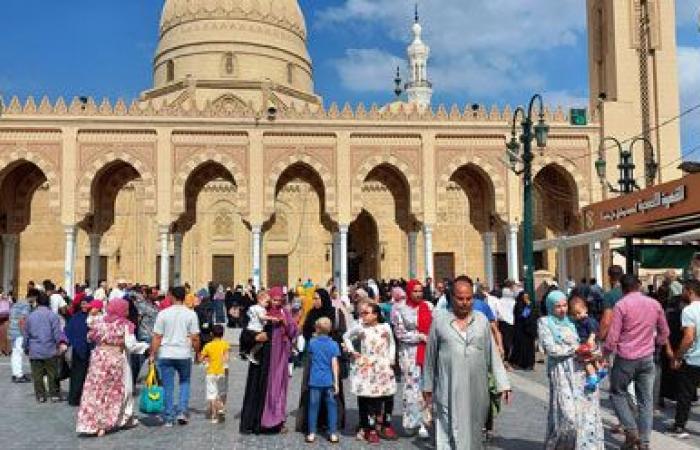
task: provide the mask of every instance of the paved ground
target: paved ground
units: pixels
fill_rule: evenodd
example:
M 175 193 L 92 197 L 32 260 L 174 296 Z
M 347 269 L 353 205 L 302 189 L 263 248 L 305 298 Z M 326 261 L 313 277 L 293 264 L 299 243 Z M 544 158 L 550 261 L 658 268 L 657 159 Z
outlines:
M 233 365 L 228 406 L 229 416 L 225 424 L 211 425 L 204 417 L 204 376 L 202 367 L 197 366 L 194 371 L 193 397 L 191 402 L 192 420 L 189 426 L 167 429 L 150 426 L 146 417 L 143 425 L 133 430 L 114 433 L 101 439 L 78 437 L 75 433 L 75 410 L 64 404 L 36 404 L 31 384 L 15 385 L 10 382 L 10 371 L 8 358 L 1 358 L 0 365 L 0 448 L 9 450 L 42 448 L 65 449 L 154 449 L 177 448 L 181 450 L 192 449 L 292 449 L 308 448 L 303 441 L 303 436 L 294 432 L 281 436 L 242 436 L 238 434 L 238 421 L 236 417 L 240 407 L 246 368 L 245 364 L 237 362 Z M 546 425 L 546 379 L 542 372 L 542 365 L 535 372 L 517 372 L 511 375 L 516 392 L 514 404 L 504 410 L 497 420 L 497 436 L 488 448 L 528 450 L 541 449 Z M 680 450 L 700 447 L 700 406 L 695 406 L 689 427 L 694 435 L 690 440 L 682 441 L 654 433 L 654 448 Z M 433 447 L 411 438 L 403 438 L 395 443 L 383 444 L 380 448 L 393 449 L 429 449 Z M 296 410 L 301 373 L 297 370 L 291 383 L 288 407 L 292 424 Z M 610 413 L 609 404 L 605 400 L 606 448 L 619 447 L 619 437 L 610 435 L 609 430 L 614 419 Z M 358 420 L 355 398 L 347 398 L 349 421 L 347 430 L 353 430 Z M 353 434 L 347 431 L 342 438 L 340 448 L 351 449 L 366 447 L 354 439 Z M 656 430 L 663 430 L 664 420 L 660 415 L 655 424 Z M 666 419 L 673 416 L 673 404 L 665 412 Z M 332 448 L 327 444 L 318 442 L 313 448 Z M 400 400 L 395 404 L 400 414 Z M 398 427 L 401 419 L 395 418 Z M 62 388 L 68 389 L 65 381 Z

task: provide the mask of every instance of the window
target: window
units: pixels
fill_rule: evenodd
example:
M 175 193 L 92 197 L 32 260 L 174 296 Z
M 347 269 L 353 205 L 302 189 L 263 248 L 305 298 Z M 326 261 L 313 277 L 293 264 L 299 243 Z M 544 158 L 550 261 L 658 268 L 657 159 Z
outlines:
M 170 82 L 174 81 L 175 77 L 175 70 L 174 63 L 171 59 L 166 62 L 166 82 Z
M 224 56 L 224 74 L 227 75 L 234 75 L 235 69 L 235 61 L 233 53 L 228 52 Z
M 294 68 L 293 64 L 289 63 L 287 66 L 287 80 L 288 84 L 292 84 L 294 80 Z

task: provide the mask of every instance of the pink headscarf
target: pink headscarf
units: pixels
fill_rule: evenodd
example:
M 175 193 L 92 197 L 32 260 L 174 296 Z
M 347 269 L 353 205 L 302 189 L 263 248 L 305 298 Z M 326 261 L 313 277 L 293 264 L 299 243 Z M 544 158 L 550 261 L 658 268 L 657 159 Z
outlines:
M 120 299 L 113 299 L 107 304 L 106 314 L 104 321 L 108 323 L 115 323 L 122 324 L 128 327 L 130 333 L 134 333 L 134 324 L 128 320 L 129 304 L 126 300 Z
M 392 289 L 391 293 L 392 299 L 395 303 L 397 303 L 406 299 L 406 293 L 401 287 L 397 286 Z
M 280 298 L 284 301 L 286 300 L 285 297 L 282 287 L 276 286 L 271 288 L 266 292 L 269 294 L 270 298 Z

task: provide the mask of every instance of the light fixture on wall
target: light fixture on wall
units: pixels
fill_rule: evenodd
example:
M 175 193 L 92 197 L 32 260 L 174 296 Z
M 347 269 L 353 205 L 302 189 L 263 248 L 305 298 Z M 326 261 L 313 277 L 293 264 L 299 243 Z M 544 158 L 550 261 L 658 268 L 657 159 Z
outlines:
M 118 247 L 115 253 L 115 258 L 117 266 L 118 265 L 120 265 L 121 259 L 121 251 L 120 247 Z
M 326 244 L 325 259 L 327 261 L 331 260 L 330 259 L 331 250 L 330 247 L 333 244 Z
M 380 245 L 380 254 L 381 260 L 384 260 L 386 255 L 386 250 L 385 245 L 386 245 L 383 241 Z

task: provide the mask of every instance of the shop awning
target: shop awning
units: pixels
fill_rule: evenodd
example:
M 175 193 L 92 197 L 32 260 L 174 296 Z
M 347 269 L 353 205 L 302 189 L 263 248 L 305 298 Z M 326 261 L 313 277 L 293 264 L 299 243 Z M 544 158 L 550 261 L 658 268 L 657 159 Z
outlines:
M 634 247 L 634 258 L 641 268 L 648 269 L 665 269 L 669 268 L 684 269 L 690 266 L 691 261 L 696 253 L 700 253 L 700 246 L 686 245 L 646 244 L 636 244 Z M 625 246 L 614 249 L 614 251 L 624 256 L 625 254 Z
M 700 241 L 700 227 L 692 230 L 680 233 L 667 236 L 661 239 L 664 242 L 689 242 Z
M 555 248 L 564 248 L 562 249 L 587 245 L 596 242 L 603 242 L 615 237 L 620 227 L 618 226 L 613 226 L 608 228 L 582 233 L 571 236 L 566 236 L 550 239 L 539 240 L 534 242 L 534 251 L 540 251 Z

